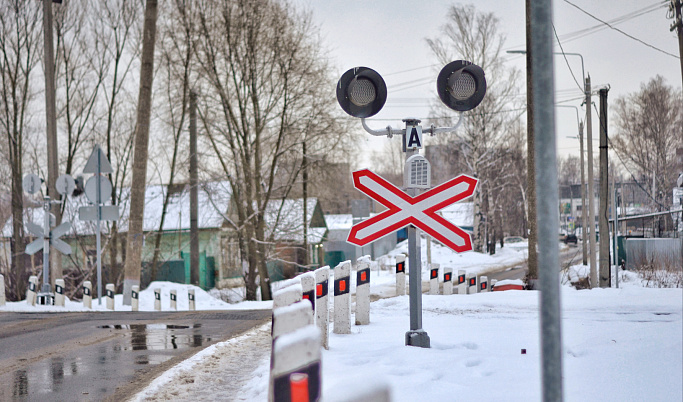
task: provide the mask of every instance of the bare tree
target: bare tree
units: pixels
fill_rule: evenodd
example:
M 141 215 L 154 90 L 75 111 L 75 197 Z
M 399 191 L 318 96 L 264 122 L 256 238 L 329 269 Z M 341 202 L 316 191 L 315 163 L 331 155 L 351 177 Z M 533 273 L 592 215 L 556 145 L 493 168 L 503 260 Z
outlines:
M 441 28 L 442 35 L 438 38 L 428 39 L 427 42 L 437 58 L 444 65 L 456 59 L 463 59 L 479 65 L 485 71 L 488 89 L 485 98 L 477 108 L 467 113 L 465 123 L 457 134 L 443 137 L 442 141 L 447 141 L 458 145 L 463 165 L 468 173 L 478 178 L 479 182 L 473 198 L 474 206 L 474 222 L 473 245 L 475 250 L 482 252 L 487 233 L 494 232 L 497 225 L 494 212 L 498 207 L 495 193 L 503 186 L 508 184 L 503 175 L 508 171 L 503 163 L 507 154 L 503 149 L 509 134 L 508 128 L 516 116 L 505 109 L 511 109 L 512 97 L 519 91 L 516 86 L 519 76 L 519 70 L 507 68 L 500 53 L 505 40 L 504 35 L 498 33 L 499 22 L 493 13 L 478 12 L 473 6 L 453 5 L 449 9 L 446 23 Z M 439 123 L 448 124 L 452 122 L 452 114 L 445 114 L 441 107 L 431 113 L 436 116 L 442 116 Z
M 572 155 L 567 155 L 566 157 L 562 157 L 558 158 L 558 176 L 560 183 L 564 185 L 575 184 L 580 183 L 581 179 L 580 172 L 580 160 L 578 156 Z
M 25 288 L 24 241 L 22 166 L 24 154 L 24 138 L 30 116 L 29 103 L 32 97 L 31 79 L 32 73 L 40 60 L 41 41 L 40 41 L 42 14 L 39 2 L 26 2 L 19 0 L 8 0 L 0 3 L 0 73 L 0 128 L 4 133 L 6 141 L 8 162 L 11 167 L 11 202 L 13 229 L 11 248 L 11 269 L 7 276 L 8 298 L 16 300 L 22 299 Z

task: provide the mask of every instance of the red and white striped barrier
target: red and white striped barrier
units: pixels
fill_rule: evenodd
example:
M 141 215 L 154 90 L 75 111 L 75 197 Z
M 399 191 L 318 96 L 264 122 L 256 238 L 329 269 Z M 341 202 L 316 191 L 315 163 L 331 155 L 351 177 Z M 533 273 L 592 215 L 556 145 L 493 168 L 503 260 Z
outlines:
M 315 317 L 315 321 L 321 332 L 321 341 L 322 345 L 325 349 L 329 349 L 329 299 L 328 295 L 329 287 L 329 280 L 330 270 L 329 266 L 324 266 L 314 271 L 315 274 L 316 284 Z
M 492 290 L 493 291 L 498 291 L 519 290 L 524 290 L 524 283 L 520 280 L 501 280 L 496 283 Z
M 439 271 L 439 264 L 433 263 L 435 264 L 430 264 L 430 281 L 429 294 L 432 295 L 438 295 L 439 293 L 439 281 L 438 277 Z
M 458 270 L 457 285 L 457 292 L 460 296 L 461 295 L 467 294 L 467 286 L 466 271 L 464 270 Z
M 395 267 L 396 271 L 396 295 L 401 296 L 406 294 L 406 257 L 403 253 L 396 256 L 396 262 Z
M 356 277 L 356 298 L 355 321 L 355 325 L 368 325 L 370 322 L 370 262 L 368 258 L 363 257 L 358 260 L 358 263 Z
M 280 336 L 273 343 L 273 357 L 270 376 L 273 391 L 269 396 L 269 400 L 275 402 L 283 402 L 316 401 L 321 398 L 321 359 L 320 332 L 315 325 L 310 325 Z
M 480 276 L 479 281 L 479 292 L 482 293 L 489 292 L 488 281 L 488 280 L 487 276 Z
M 135 312 L 139 311 L 139 286 L 134 284 L 131 288 L 131 311 Z
M 4 306 L 6 303 L 5 288 L 4 277 L 1 273 L 0 276 L 0 306 Z
M 443 272 L 443 294 L 446 295 L 452 295 L 453 293 L 453 288 L 452 275 L 453 269 L 449 267 L 444 267 Z
M 92 283 L 89 281 L 84 281 L 83 284 L 83 300 L 82 298 L 84 308 L 92 309 Z
M 63 279 L 56 279 L 55 282 L 55 290 L 54 305 L 64 307 L 65 305 L 65 300 L 64 291 L 65 283 Z
M 106 287 L 106 305 L 107 309 L 111 310 L 115 310 L 114 295 L 115 289 L 115 285 L 113 284 L 107 284 Z
M 37 286 L 38 280 L 37 276 L 34 275 L 29 277 L 29 282 L 28 287 L 26 293 L 26 298 L 27 304 L 32 305 L 30 306 L 35 306 L 37 297 Z
M 155 311 L 161 311 L 161 289 L 159 288 L 155 288 L 154 291 L 154 299 L 155 297 L 154 303 L 154 307 Z
M 306 299 L 310 301 L 313 310 L 315 310 L 315 291 L 316 281 L 314 272 L 307 272 L 297 276 L 299 277 L 302 289 L 302 299 Z
M 193 289 L 189 289 L 188 292 L 188 298 L 189 310 L 191 311 L 195 311 L 196 309 L 195 290 Z
M 335 334 L 351 334 L 351 314 L 350 283 L 351 262 L 347 260 L 336 266 L 334 270 L 334 326 L 333 330 Z

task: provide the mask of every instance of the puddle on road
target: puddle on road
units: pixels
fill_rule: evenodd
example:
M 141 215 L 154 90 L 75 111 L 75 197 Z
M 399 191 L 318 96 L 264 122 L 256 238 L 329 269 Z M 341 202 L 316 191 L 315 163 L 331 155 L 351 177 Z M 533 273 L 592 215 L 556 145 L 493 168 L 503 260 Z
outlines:
M 174 357 L 179 350 L 199 347 L 212 340 L 211 336 L 204 334 L 200 324 L 188 325 L 144 324 L 118 325 L 118 324 L 97 326 L 97 330 L 112 330 L 123 335 L 89 348 L 79 349 L 79 353 L 71 353 L 64 357 L 58 357 L 42 360 L 0 377 L 0 383 L 5 383 L 0 388 L 0 400 L 31 400 L 45 397 L 61 399 L 59 395 L 74 399 L 99 399 L 116 388 L 120 383 L 122 377 L 131 378 L 146 365 L 158 365 Z

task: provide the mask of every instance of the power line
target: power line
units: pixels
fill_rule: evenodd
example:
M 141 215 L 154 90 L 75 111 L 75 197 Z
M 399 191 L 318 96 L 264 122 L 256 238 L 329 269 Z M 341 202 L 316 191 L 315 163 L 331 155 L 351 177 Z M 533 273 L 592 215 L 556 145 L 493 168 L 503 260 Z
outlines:
M 568 0 L 563 0 L 567 3 L 571 5 L 590 17 L 598 21 L 612 29 L 628 37 L 649 47 L 660 52 L 673 57 L 679 60 L 679 56 L 676 55 L 663 50 L 643 41 L 615 27 L 611 24 L 597 17 L 582 9 L 582 8 Z
M 554 24 L 552 24 L 553 31 L 556 39 L 566 63 L 569 70 L 575 82 L 579 88 L 579 90 L 584 90 L 584 87 L 578 82 L 570 65 L 568 61 L 561 42 L 557 34 Z

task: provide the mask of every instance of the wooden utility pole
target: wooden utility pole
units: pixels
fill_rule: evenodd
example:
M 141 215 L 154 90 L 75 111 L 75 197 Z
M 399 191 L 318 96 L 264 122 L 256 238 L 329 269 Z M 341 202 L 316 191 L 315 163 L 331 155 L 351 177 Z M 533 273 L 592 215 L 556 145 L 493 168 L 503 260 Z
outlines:
M 599 118 L 600 124 L 600 151 L 599 155 L 600 161 L 600 179 L 599 202 L 599 230 L 600 234 L 599 251 L 599 287 L 611 287 L 610 260 L 610 248 L 608 218 L 609 193 L 608 172 L 608 166 L 607 115 L 607 94 L 609 89 L 604 88 L 599 90 L 600 108 L 600 114 Z
M 190 178 L 189 182 L 190 186 L 190 283 L 197 286 L 199 285 L 199 242 L 198 219 L 198 176 L 197 143 L 197 95 L 193 90 L 190 94 L 189 124 L 190 150 Z
M 681 78 L 683 83 L 683 23 L 682 10 L 681 0 L 671 0 L 671 7 L 673 7 L 675 11 L 674 17 L 674 21 L 670 27 L 670 31 L 677 30 L 677 33 L 679 45 L 679 59 L 681 66 Z
M 584 150 L 583 129 L 583 122 L 579 122 L 580 157 L 581 169 L 581 196 L 582 214 L 581 212 L 582 220 L 582 265 L 587 265 L 588 254 L 587 249 L 586 229 L 587 225 L 586 208 L 586 191 L 585 168 Z
M 594 189 L 593 158 L 592 135 L 592 113 L 591 111 L 592 103 L 590 75 L 585 80 L 585 97 L 586 113 L 587 144 L 588 192 L 589 222 L 587 226 L 588 232 L 583 235 L 589 234 L 590 270 L 590 286 L 593 288 L 598 286 L 598 270 L 596 260 L 595 208 L 594 201 L 595 196 Z
M 527 100 L 527 192 L 528 234 L 528 276 L 527 286 L 534 288 L 535 281 L 538 277 L 538 269 L 536 245 L 537 240 L 536 195 L 535 172 L 535 159 L 534 155 L 535 143 L 534 121 L 533 108 L 532 62 L 531 29 L 531 0 L 526 0 L 526 60 Z
M 48 176 L 47 181 L 48 195 L 55 200 L 59 198 L 56 189 L 56 182 L 58 175 L 58 143 L 56 129 L 55 75 L 54 58 L 53 25 L 52 0 L 43 0 L 44 58 L 45 84 L 46 119 L 47 151 L 47 164 Z M 54 289 L 56 279 L 62 279 L 61 253 L 52 253 L 50 257 L 50 280 L 51 288 Z M 59 204 L 53 204 L 51 208 L 51 213 L 56 217 L 56 225 L 61 224 L 61 209 Z
M 140 284 L 141 272 L 141 258 L 144 235 L 143 230 L 147 167 L 150 118 L 151 112 L 152 83 L 153 79 L 157 13 L 158 14 L 157 0 L 147 0 L 145 8 L 141 62 L 140 79 L 134 147 L 133 170 L 128 231 L 124 275 L 123 305 L 131 305 L 131 287 Z
M 307 192 L 308 176 L 308 166 L 306 143 L 305 138 L 302 145 L 303 156 L 302 163 L 302 186 L 303 208 L 303 246 L 304 252 L 303 265 L 308 267 L 309 263 L 309 259 L 308 228 L 308 222 L 307 217 L 308 213 L 307 208 L 308 190 Z

